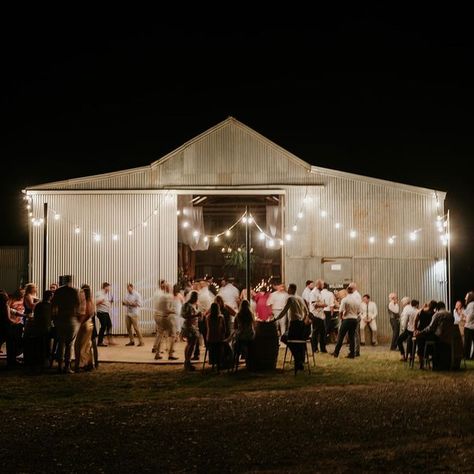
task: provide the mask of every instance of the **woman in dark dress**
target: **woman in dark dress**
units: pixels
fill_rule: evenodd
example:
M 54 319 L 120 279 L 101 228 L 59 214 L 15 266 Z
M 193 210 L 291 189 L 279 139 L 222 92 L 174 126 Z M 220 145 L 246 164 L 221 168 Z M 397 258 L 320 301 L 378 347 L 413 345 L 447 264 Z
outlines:
M 430 325 L 432 319 L 434 314 L 435 314 L 437 302 L 432 299 L 430 302 L 424 305 L 422 309 L 418 314 L 415 319 L 415 330 L 420 332 Z M 417 351 L 419 359 L 420 365 L 421 370 L 424 366 L 424 358 L 425 340 L 420 338 L 417 341 Z

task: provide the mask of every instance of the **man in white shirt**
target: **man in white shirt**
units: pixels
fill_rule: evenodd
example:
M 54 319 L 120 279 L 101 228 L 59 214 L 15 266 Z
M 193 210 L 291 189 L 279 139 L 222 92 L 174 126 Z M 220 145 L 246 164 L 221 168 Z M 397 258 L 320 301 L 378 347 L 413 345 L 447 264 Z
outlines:
M 323 288 L 321 291 L 321 297 L 326 306 L 323 309 L 325 317 L 325 322 L 326 341 L 327 343 L 330 335 L 331 325 L 331 320 L 334 314 L 335 298 L 334 294 L 329 290 L 329 285 L 323 281 Z
M 400 317 L 399 308 L 398 297 L 396 293 L 392 292 L 389 296 L 388 310 L 390 318 L 390 324 L 392 328 L 392 339 L 391 343 L 390 350 L 397 350 L 397 345 L 398 337 L 400 333 Z
M 173 356 L 176 331 L 175 316 L 175 306 L 173 297 L 171 293 L 171 289 L 170 284 L 166 282 L 164 285 L 164 291 L 157 292 L 157 296 L 155 295 L 153 303 L 154 305 L 154 317 L 156 325 L 156 331 L 157 333 L 154 345 L 155 356 L 155 360 L 164 358 L 160 354 L 161 343 L 164 337 L 168 337 L 169 345 L 168 360 L 177 360 L 178 358 Z
M 286 292 L 286 288 L 284 284 L 279 284 L 274 292 L 269 295 L 267 302 L 267 306 L 271 306 L 272 308 L 273 317 L 276 318 L 281 312 L 285 306 L 288 298 L 288 293 Z M 278 327 L 279 328 L 280 336 L 284 335 L 287 331 L 288 323 L 287 317 L 283 317 L 277 321 Z
M 355 332 L 358 326 L 358 320 L 361 302 L 358 296 L 354 294 L 354 288 L 351 283 L 347 288 L 348 295 L 342 299 L 340 307 L 340 314 L 342 321 L 338 335 L 338 339 L 336 345 L 333 355 L 334 357 L 338 357 L 341 348 L 346 334 L 348 333 L 349 341 L 350 351 L 347 357 L 350 358 L 355 358 Z
M 307 279 L 305 288 L 302 293 L 302 297 L 308 309 L 309 309 L 309 306 L 311 293 L 314 288 L 314 283 L 312 280 L 308 280 Z
M 126 308 L 126 324 L 129 337 L 130 341 L 125 346 L 135 346 L 134 337 L 134 329 L 139 341 L 138 346 L 144 346 L 144 342 L 142 334 L 139 327 L 138 321 L 139 309 L 142 303 L 141 295 L 134 289 L 134 285 L 132 283 L 128 283 L 127 288 L 127 292 L 122 302 L 122 303 Z
M 415 320 L 417 315 L 419 311 L 419 301 L 414 299 L 411 302 L 404 306 L 402 313 L 400 317 L 400 321 L 401 333 L 398 338 L 397 343 L 401 356 L 401 361 L 407 361 L 409 355 L 412 351 L 412 341 L 413 335 L 415 328 Z M 407 343 L 407 349 L 405 353 L 405 351 L 403 343 L 406 339 Z
M 362 299 L 361 309 L 360 332 L 360 344 L 365 346 L 365 330 L 366 326 L 369 326 L 371 333 L 371 342 L 373 346 L 377 345 L 377 324 L 376 326 L 377 308 L 376 303 L 370 300 L 370 295 L 365 294 Z
M 239 303 L 239 298 L 240 296 L 239 291 L 232 283 L 225 279 L 222 279 L 221 286 L 218 293 L 222 298 L 225 305 L 229 306 L 235 313 L 238 311 Z
M 200 356 L 200 346 L 204 344 L 204 338 L 206 331 L 206 320 L 205 318 L 209 311 L 211 306 L 214 301 L 214 295 L 210 292 L 209 287 L 208 281 L 202 279 L 199 283 L 198 298 L 197 305 L 200 315 L 198 322 L 198 326 L 200 335 L 195 345 L 192 360 L 199 360 Z
M 111 287 L 110 283 L 104 282 L 102 285 L 102 289 L 96 293 L 96 308 L 97 314 L 100 324 L 100 329 L 98 335 L 98 346 L 108 346 L 103 343 L 105 334 L 107 334 L 108 344 L 111 345 L 115 345 L 115 344 L 112 338 L 112 323 L 110 315 L 112 306 L 114 299 L 110 291 Z
M 315 286 L 312 291 L 310 297 L 309 310 L 311 314 L 310 316 L 312 321 L 312 329 L 311 342 L 313 351 L 318 353 L 318 340 L 321 353 L 326 353 L 326 332 L 324 307 L 326 307 L 326 302 L 324 301 L 322 292 L 324 287 L 324 282 L 320 279 L 315 281 Z

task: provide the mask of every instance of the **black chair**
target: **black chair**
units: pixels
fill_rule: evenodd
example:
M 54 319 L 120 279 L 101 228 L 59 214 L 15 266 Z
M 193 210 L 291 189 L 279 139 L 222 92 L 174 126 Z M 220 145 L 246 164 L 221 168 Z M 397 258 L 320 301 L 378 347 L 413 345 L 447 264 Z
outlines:
M 310 363 L 309 357 L 308 344 L 310 345 L 312 351 L 313 365 L 315 366 L 314 352 L 311 345 L 311 339 L 301 340 L 292 340 L 290 339 L 286 341 L 286 346 L 285 350 L 282 370 L 284 371 L 285 368 L 289 344 L 304 344 L 304 361 L 307 365 L 308 373 L 311 374 Z M 295 363 L 294 370 L 296 376 L 297 373 L 297 368 Z M 290 362 L 293 358 L 291 353 Z

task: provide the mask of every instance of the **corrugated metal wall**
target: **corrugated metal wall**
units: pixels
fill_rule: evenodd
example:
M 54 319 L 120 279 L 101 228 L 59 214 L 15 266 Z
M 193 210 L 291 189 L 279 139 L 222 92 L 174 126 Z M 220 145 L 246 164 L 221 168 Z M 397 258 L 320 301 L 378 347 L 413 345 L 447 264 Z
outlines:
M 25 283 L 28 276 L 28 246 L 2 246 L 0 249 L 0 289 L 6 290 L 9 294 L 14 292 L 20 285 Z
M 48 202 L 50 217 L 48 221 L 48 283 L 58 280 L 59 275 L 73 274 L 75 287 L 87 282 L 95 292 L 99 290 L 102 282 L 106 281 L 112 284 L 115 301 L 112 318 L 115 333 L 126 333 L 123 308 L 120 303 L 126 291 L 126 283 L 133 282 L 145 301 L 141 314 L 142 325 L 148 333 L 154 329 L 151 299 L 160 279 L 167 279 L 174 284 L 177 274 L 177 202 L 175 194 L 90 194 L 75 195 L 33 195 L 33 214 L 41 217 L 44 202 Z M 43 228 L 30 225 L 30 264 L 31 280 L 41 285 Z M 93 233 L 101 234 L 101 242 L 94 241 Z M 132 236 L 128 236 L 128 229 L 138 225 Z M 53 218 L 53 210 L 61 215 L 58 221 Z M 147 228 L 140 223 L 149 216 Z M 82 232 L 75 234 L 74 229 L 77 224 Z M 118 240 L 112 240 L 112 234 L 118 234 Z M 157 215 L 152 214 L 157 209 Z
M 353 277 L 363 291 L 371 293 L 380 307 L 384 307 L 387 293 L 394 290 L 424 299 L 446 299 L 445 249 L 441 244 L 435 225 L 438 212 L 434 191 L 311 167 L 234 119 L 228 119 L 149 167 L 88 179 L 73 180 L 52 185 L 51 189 L 78 190 L 95 189 L 122 190 L 129 193 L 138 189 L 181 188 L 195 189 L 201 186 L 229 187 L 229 195 L 238 187 L 262 186 L 285 191 L 285 226 L 294 236 L 284 247 L 284 266 L 286 283 L 294 282 L 302 289 L 305 279 L 322 276 L 321 259 L 325 257 L 353 257 Z M 123 292 L 127 280 L 131 278 L 141 282 L 145 296 L 151 295 L 151 288 L 161 276 L 175 282 L 177 261 L 176 226 L 176 196 L 170 203 L 161 205 L 172 214 L 162 214 L 143 234 L 127 241 L 97 243 L 64 231 L 52 221 L 49 246 L 55 267 L 50 269 L 50 278 L 66 272 L 75 273 L 81 281 L 91 282 L 96 289 L 104 279 L 113 281 L 116 293 Z M 141 219 L 153 210 L 155 195 L 123 194 L 116 194 L 49 195 L 47 200 L 76 220 L 85 220 L 90 232 L 125 232 L 131 223 Z M 41 229 L 33 227 L 30 240 L 32 252 L 33 274 L 39 282 L 41 259 Z M 43 197 L 35 195 L 35 212 L 39 214 Z M 409 232 L 421 229 L 415 242 L 409 239 Z M 389 245 L 386 240 L 392 235 L 396 235 L 395 245 Z M 381 322 L 381 334 L 388 333 L 388 326 Z M 348 232 L 353 228 L 357 233 L 357 238 L 351 239 Z M 333 227 L 337 221 L 341 224 L 340 230 Z M 322 217 L 321 210 L 327 211 L 327 217 Z M 368 243 L 371 236 L 375 238 L 374 244 Z M 293 233 L 292 226 L 297 224 L 298 230 Z M 439 203 L 443 209 L 443 194 Z M 301 210 L 304 218 L 297 218 Z

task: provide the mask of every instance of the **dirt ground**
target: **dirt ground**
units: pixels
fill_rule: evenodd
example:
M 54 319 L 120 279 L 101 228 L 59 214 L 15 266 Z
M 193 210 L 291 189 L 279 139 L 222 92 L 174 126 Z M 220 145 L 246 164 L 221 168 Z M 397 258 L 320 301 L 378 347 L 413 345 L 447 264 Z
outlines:
M 473 473 L 474 417 L 474 379 L 472 370 L 456 375 L 431 373 L 413 378 L 408 369 L 399 369 L 399 378 L 367 381 L 362 384 L 319 383 L 320 374 L 331 369 L 331 362 L 312 376 L 277 373 L 269 377 L 194 374 L 183 376 L 179 369 L 128 367 L 111 364 L 92 374 L 30 376 L 0 373 L 0 412 L 1 418 L 0 471 L 29 473 L 58 472 L 352 472 L 368 471 L 377 472 L 449 471 Z

